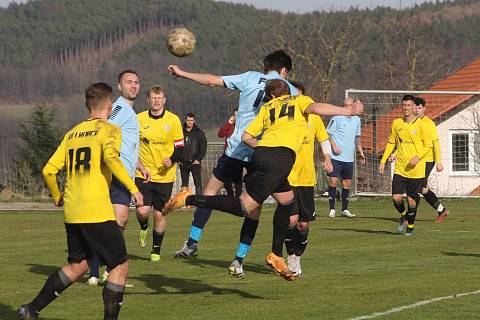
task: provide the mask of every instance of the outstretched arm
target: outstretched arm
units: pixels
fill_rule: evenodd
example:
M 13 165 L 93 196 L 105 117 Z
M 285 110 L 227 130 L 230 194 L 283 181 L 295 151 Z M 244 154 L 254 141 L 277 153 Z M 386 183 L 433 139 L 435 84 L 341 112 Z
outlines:
M 169 72 L 173 75 L 191 80 L 204 85 L 224 87 L 225 86 L 224 82 L 220 76 L 210 74 L 206 74 L 186 72 L 176 65 L 169 65 L 168 68 Z
M 360 101 L 356 101 L 351 107 L 339 107 L 326 103 L 314 103 L 309 106 L 305 111 L 307 113 L 311 113 L 319 115 L 325 115 L 329 116 L 334 115 L 344 115 L 349 116 L 362 114 L 363 110 L 363 105 Z
M 246 144 L 247 145 L 252 148 L 256 148 L 258 144 L 258 140 L 253 136 L 247 132 L 244 132 L 242 136 L 242 142 Z

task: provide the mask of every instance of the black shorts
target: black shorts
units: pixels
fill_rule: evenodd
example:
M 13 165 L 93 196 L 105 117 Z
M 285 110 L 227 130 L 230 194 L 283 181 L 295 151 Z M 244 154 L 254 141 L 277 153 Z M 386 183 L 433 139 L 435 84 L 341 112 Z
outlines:
M 113 205 L 114 204 L 119 204 L 129 206 L 131 202 L 131 195 L 127 188 L 114 176 L 112 174 L 112 179 L 110 187 L 110 199 Z
M 407 178 L 400 175 L 394 174 L 392 184 L 392 194 L 401 194 L 405 193 L 412 198 L 416 198 L 421 191 L 425 180 L 425 178 L 416 178 L 418 179 L 411 178 Z
M 135 181 L 137 187 L 143 196 L 143 206 L 152 206 L 155 210 L 160 211 L 163 209 L 167 201 L 170 199 L 173 187 L 173 182 L 166 183 L 144 182 L 145 180 L 142 178 L 136 178 Z
M 262 204 L 271 194 L 290 191 L 291 187 L 288 181 L 288 176 L 292 168 L 295 161 L 295 152 L 289 148 L 281 147 L 256 147 L 252 158 L 253 172 L 245 176 L 245 185 L 247 193 L 258 203 Z
M 67 236 L 68 258 L 69 263 L 79 262 L 92 257 L 93 251 L 98 254 L 102 262 L 106 264 L 110 270 L 127 261 L 127 252 L 122 230 L 115 221 L 108 221 L 99 223 L 87 223 L 73 224 L 65 223 Z
M 333 167 L 333 171 L 326 174 L 330 177 L 337 177 L 343 179 L 351 180 L 353 176 L 353 162 L 345 162 L 333 159 L 331 160 Z
M 299 221 L 305 222 L 314 221 L 315 219 L 315 214 L 314 191 L 314 187 L 301 186 L 295 187 L 292 186 L 292 190 L 293 190 L 298 207 Z
M 224 154 L 222 154 L 217 161 L 216 165 L 213 169 L 213 174 L 217 179 L 221 181 L 225 184 L 230 183 L 238 183 L 242 182 L 243 174 L 245 168 L 249 174 L 252 170 L 252 164 L 245 161 L 239 160 L 228 156 Z

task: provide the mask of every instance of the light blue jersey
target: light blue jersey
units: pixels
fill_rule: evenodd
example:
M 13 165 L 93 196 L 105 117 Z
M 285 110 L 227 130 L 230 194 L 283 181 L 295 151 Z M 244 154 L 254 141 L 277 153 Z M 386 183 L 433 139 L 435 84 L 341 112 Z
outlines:
M 139 134 L 140 136 L 139 126 L 136 114 L 125 98 L 124 99 L 121 95 L 113 104 L 112 112 L 107 121 L 121 128 L 122 138 L 120 154 L 120 158 L 132 178 L 135 176 L 135 170 L 138 159 L 139 151 Z
M 331 158 L 338 161 L 347 162 L 353 162 L 356 148 L 355 143 L 355 138 L 361 135 L 361 122 L 359 116 L 334 116 L 330 121 L 327 128 L 327 132 L 336 144 L 341 150 L 341 154 L 337 155 L 333 152 L 333 147 Z
M 233 134 L 227 139 L 227 148 L 224 153 L 230 157 L 240 160 L 250 162 L 254 150 L 249 147 L 240 141 L 244 131 L 249 124 L 256 116 L 264 102 L 265 84 L 269 79 L 282 79 L 277 71 L 272 71 L 267 74 L 254 71 L 250 71 L 242 74 L 226 76 L 221 77 L 227 88 L 240 91 L 239 105 L 237 117 Z M 289 84 L 292 96 L 297 94 L 296 88 Z

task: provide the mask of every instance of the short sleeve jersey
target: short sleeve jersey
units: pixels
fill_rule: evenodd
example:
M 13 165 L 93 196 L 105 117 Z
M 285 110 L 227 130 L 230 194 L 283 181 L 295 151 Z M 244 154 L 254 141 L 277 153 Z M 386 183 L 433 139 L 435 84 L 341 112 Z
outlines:
M 423 116 L 425 117 L 419 118 L 422 122 L 423 126 L 427 132 L 430 136 L 432 141 L 432 144 L 437 141 L 439 140 L 436 126 L 434 122 L 429 118 L 427 116 Z M 434 156 L 433 147 L 428 149 L 428 152 L 425 158 L 426 162 L 433 162 L 435 161 Z
M 266 103 L 261 109 L 259 113 L 246 129 L 245 131 L 256 138 L 263 133 L 262 137 L 258 142 L 258 146 L 271 147 L 286 147 L 298 153 L 306 135 L 307 129 L 307 116 L 304 111 L 314 102 L 310 97 L 301 95 L 297 96 L 286 95 L 274 99 Z
M 106 149 L 112 148 L 118 155 L 120 151 L 121 129 L 103 120 L 95 119 L 90 119 L 80 123 L 68 132 L 54 154 L 48 162 L 58 169 L 66 168 L 67 180 L 64 192 L 65 223 L 91 223 L 102 222 L 115 219 L 113 208 L 110 200 L 109 187 L 111 180 L 111 171 L 102 160 Z
M 139 156 L 145 168 L 149 170 L 152 176 L 151 182 L 162 183 L 174 182 L 176 178 L 176 165 L 174 164 L 169 168 L 164 166 L 163 162 L 166 158 L 170 158 L 173 154 L 176 142 L 182 142 L 184 138 L 181 123 L 178 116 L 166 110 L 159 116 L 154 116 L 149 111 L 145 111 L 138 114 L 138 118 L 140 127 L 140 152 Z M 136 170 L 136 177 L 143 178 L 143 176 L 139 170 Z
M 113 103 L 112 112 L 108 120 L 111 123 L 119 127 L 122 132 L 122 137 L 120 153 L 120 158 L 132 178 L 134 175 L 139 153 L 139 126 L 136 114 L 125 98 L 121 96 Z
M 330 136 L 335 143 L 342 151 L 341 153 L 337 155 L 332 151 L 331 157 L 337 161 L 348 162 L 353 162 L 355 154 L 355 141 L 356 137 L 361 135 L 361 122 L 359 116 L 334 116 L 330 121 L 327 127 L 327 131 Z
M 225 86 L 229 89 L 240 91 L 239 106 L 234 132 L 227 140 L 227 148 L 224 153 L 230 157 L 240 160 L 249 162 L 253 153 L 253 149 L 242 143 L 241 138 L 245 129 L 255 117 L 264 103 L 265 87 L 266 80 L 275 79 L 281 79 L 280 75 L 276 71 L 272 71 L 267 74 L 253 71 L 248 72 L 236 75 L 222 76 Z M 298 90 L 289 83 L 291 94 L 295 95 Z
M 413 168 L 408 165 L 412 157 L 425 155 L 425 148 L 432 148 L 431 138 L 425 129 L 422 122 L 419 118 L 416 118 L 410 123 L 405 122 L 403 118 L 398 118 L 393 121 L 389 138 L 388 143 L 396 146 L 395 174 L 408 178 L 416 179 L 425 177 L 425 157 L 422 158 Z M 385 157 L 389 157 L 385 154 L 381 162 L 385 162 Z
M 316 176 L 314 160 L 314 155 L 315 139 L 320 142 L 328 140 L 328 135 L 323 122 L 319 115 L 309 114 L 308 119 L 307 133 L 297 154 L 295 162 L 288 178 L 290 185 L 298 187 L 299 186 L 315 186 L 316 182 Z

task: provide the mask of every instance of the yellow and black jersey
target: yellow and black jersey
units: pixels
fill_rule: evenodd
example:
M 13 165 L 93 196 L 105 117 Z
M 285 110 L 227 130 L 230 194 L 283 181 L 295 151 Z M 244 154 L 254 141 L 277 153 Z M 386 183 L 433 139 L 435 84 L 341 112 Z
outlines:
M 257 116 L 244 131 L 257 138 L 263 132 L 262 138 L 258 141 L 258 146 L 269 147 L 286 147 L 291 149 L 297 153 L 306 135 L 307 125 L 307 115 L 303 112 L 314 102 L 310 97 L 301 95 L 297 96 L 286 95 L 273 99 L 262 106 Z
M 385 163 L 388 157 L 392 152 L 395 147 L 396 149 L 395 173 L 404 177 L 417 179 L 425 177 L 425 169 L 426 155 L 429 148 L 432 148 L 432 143 L 431 138 L 423 124 L 423 122 L 418 118 L 416 118 L 410 123 L 405 122 L 403 118 L 398 118 L 393 121 L 387 146 L 380 163 Z M 408 165 L 411 159 L 416 156 L 420 156 L 420 160 L 413 168 Z
M 112 172 L 132 193 L 138 190 L 119 158 L 121 141 L 121 129 L 103 120 L 97 119 L 89 119 L 80 123 L 68 132 L 59 146 L 42 171 L 48 187 L 56 203 L 61 196 L 56 180 L 56 175 L 59 170 L 66 168 L 67 179 L 64 193 L 65 223 L 94 223 L 115 220 L 114 211 L 110 200 L 109 189 Z
M 150 171 L 152 177 L 151 181 L 158 183 L 166 183 L 175 181 L 176 177 L 176 165 L 174 164 L 170 167 L 164 166 L 163 161 L 172 156 L 175 147 L 183 147 L 184 141 L 182 126 L 178 116 L 164 109 L 162 114 L 158 116 L 152 115 L 150 111 L 145 111 L 137 114 L 140 128 L 140 146 L 139 157 L 146 169 Z M 139 170 L 136 170 L 136 177 L 143 178 L 143 176 Z
M 426 116 L 421 117 L 423 118 L 418 118 L 422 121 L 424 129 L 425 129 L 431 138 L 432 142 L 432 148 L 428 148 L 428 150 L 427 154 L 425 158 L 427 163 L 428 162 L 432 162 L 441 163 L 441 154 L 439 140 L 436 126 L 434 122 L 429 118 Z
M 319 115 L 309 114 L 308 119 L 307 134 L 296 156 L 296 160 L 288 178 L 290 185 L 295 186 L 315 186 L 316 182 L 316 176 L 314 160 L 314 147 L 315 138 L 320 142 L 326 141 L 329 137 L 323 122 Z

